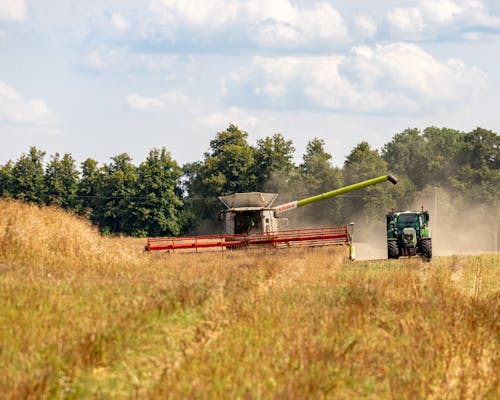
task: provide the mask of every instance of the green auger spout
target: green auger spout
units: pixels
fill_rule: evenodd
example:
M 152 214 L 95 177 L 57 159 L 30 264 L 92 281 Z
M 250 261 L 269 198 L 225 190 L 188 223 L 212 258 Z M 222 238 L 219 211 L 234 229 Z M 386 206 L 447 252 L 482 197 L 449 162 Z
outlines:
M 394 184 L 397 184 L 397 178 L 391 175 L 384 175 L 344 187 L 330 191 L 314 196 L 299 200 L 294 201 L 287 203 L 274 207 L 275 213 L 278 214 L 319 201 L 327 199 L 335 196 L 340 195 L 356 190 L 362 189 L 366 187 L 374 185 L 387 181 L 389 181 Z

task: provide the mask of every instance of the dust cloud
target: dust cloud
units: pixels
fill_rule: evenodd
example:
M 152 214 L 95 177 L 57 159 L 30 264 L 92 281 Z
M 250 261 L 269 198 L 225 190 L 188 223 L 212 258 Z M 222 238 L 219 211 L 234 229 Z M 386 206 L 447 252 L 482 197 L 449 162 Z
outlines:
M 409 210 L 416 211 L 423 209 L 429 211 L 433 252 L 434 256 L 487 253 L 492 252 L 498 252 L 500 248 L 500 206 L 493 207 L 482 203 L 471 203 L 453 194 L 442 187 L 436 187 L 429 185 L 417 195 Z M 361 216 L 355 217 L 348 221 L 343 221 L 330 218 L 326 209 L 333 206 L 332 199 L 327 204 L 321 203 L 312 204 L 295 210 L 280 215 L 289 221 L 283 229 L 294 229 L 320 227 L 336 225 L 343 225 L 350 222 L 354 222 L 354 242 L 357 260 L 380 259 L 387 259 L 386 226 L 386 214 L 390 209 L 381 211 L 379 215 L 369 218 Z M 294 194 L 284 190 L 277 203 L 294 200 Z M 396 211 L 407 211 L 407 209 L 399 209 Z
M 484 204 L 465 202 L 460 199 L 455 199 L 448 193 L 441 188 L 439 193 L 421 197 L 417 199 L 410 211 L 428 210 L 430 214 L 430 226 L 432 237 L 433 255 L 438 256 L 498 252 L 500 247 L 500 211 L 498 207 L 489 207 Z M 385 215 L 381 215 L 379 220 L 375 224 L 371 221 L 367 221 L 362 218 L 356 221 L 354 236 L 354 242 L 356 249 L 356 259 L 361 260 L 387 258 L 386 235 L 386 226 Z

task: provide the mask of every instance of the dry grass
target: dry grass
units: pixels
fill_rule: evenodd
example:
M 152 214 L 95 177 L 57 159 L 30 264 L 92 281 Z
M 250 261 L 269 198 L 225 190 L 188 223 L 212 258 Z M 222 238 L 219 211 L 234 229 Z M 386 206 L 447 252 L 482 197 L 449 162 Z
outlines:
M 336 248 L 294 249 L 287 251 L 239 251 L 199 254 L 143 254 L 135 241 L 103 238 L 87 223 L 58 210 L 1 201 L 0 206 L 0 398 L 312 398 L 499 399 L 500 255 L 437 258 L 430 263 L 410 260 L 347 263 L 345 251 Z

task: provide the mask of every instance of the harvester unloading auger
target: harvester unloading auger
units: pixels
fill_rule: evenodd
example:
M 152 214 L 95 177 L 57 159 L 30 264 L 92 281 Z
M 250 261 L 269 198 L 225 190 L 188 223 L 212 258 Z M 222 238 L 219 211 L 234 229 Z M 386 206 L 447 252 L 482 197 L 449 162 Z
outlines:
M 388 181 L 397 184 L 397 179 L 391 175 L 381 176 L 300 200 L 293 201 L 272 207 L 279 194 L 262 192 L 238 193 L 219 197 L 227 209 L 220 212 L 219 218 L 224 224 L 224 234 L 200 236 L 156 238 L 149 238 L 146 247 L 146 251 L 159 250 L 170 250 L 217 248 L 224 250 L 229 248 L 267 246 L 276 247 L 285 247 L 337 245 L 351 245 L 352 241 L 348 226 L 338 226 L 319 228 L 288 230 L 283 229 L 287 224 L 287 219 L 278 216 L 288 211 L 336 196 Z

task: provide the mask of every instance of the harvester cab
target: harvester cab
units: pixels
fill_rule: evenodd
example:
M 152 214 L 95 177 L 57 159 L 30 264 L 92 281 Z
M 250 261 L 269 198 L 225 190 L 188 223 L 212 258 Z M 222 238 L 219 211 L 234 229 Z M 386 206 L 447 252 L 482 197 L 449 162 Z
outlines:
M 251 193 L 238 193 L 226 196 L 218 197 L 228 209 L 220 211 L 219 218 L 224 223 L 224 232 L 228 234 L 235 234 L 259 232 L 273 232 L 282 229 L 285 225 L 286 220 L 276 218 L 275 211 L 271 206 L 277 198 L 279 194 L 273 193 L 249 192 Z
M 387 247 L 389 259 L 396 259 L 402 256 L 413 256 L 418 255 L 427 260 L 432 259 L 432 245 L 431 232 L 429 226 L 429 212 L 423 210 L 419 212 L 412 211 L 398 212 L 391 211 L 386 215 L 387 225 Z

